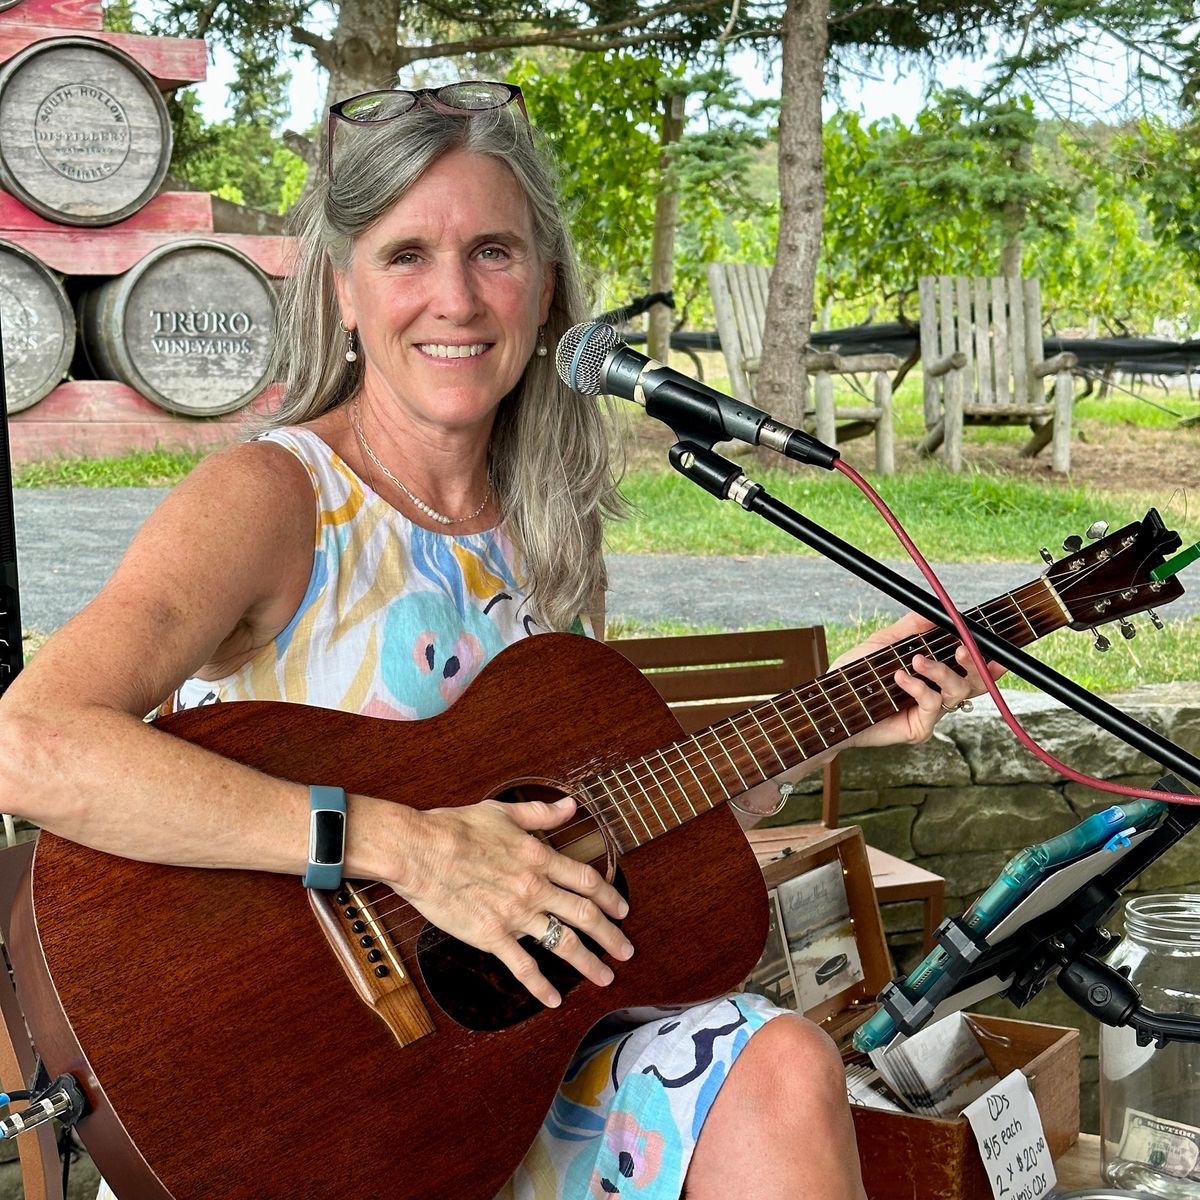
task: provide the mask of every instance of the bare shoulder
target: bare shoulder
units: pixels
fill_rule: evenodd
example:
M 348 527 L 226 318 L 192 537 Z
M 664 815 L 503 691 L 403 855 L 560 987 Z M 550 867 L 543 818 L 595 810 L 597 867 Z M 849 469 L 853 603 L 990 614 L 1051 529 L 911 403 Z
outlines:
M 117 570 L 93 601 L 64 627 L 35 658 L 52 690 L 109 703 L 133 712 L 147 712 L 184 679 L 206 665 L 266 643 L 287 624 L 303 596 L 311 569 L 316 523 L 313 483 L 305 466 L 286 449 L 265 441 L 232 446 L 208 457 L 164 499 L 132 541 Z

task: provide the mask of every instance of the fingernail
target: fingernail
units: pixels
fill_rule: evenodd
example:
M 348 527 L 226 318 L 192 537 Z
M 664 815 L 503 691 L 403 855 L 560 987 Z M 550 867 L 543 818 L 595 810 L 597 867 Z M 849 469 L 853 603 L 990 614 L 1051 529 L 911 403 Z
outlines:
M 634 953 L 634 947 L 630 942 L 624 941 L 620 947 L 620 956 L 625 959 L 631 958 Z
M 600 981 L 601 985 L 610 985 L 615 977 L 613 972 L 610 968 L 604 967 L 600 974 Z
M 547 1007 L 556 1007 L 560 1006 L 562 1002 L 561 997 L 557 992 L 553 992 L 547 1000 Z
M 629 914 L 629 904 L 623 898 L 618 900 L 617 911 L 618 918 L 623 918 Z

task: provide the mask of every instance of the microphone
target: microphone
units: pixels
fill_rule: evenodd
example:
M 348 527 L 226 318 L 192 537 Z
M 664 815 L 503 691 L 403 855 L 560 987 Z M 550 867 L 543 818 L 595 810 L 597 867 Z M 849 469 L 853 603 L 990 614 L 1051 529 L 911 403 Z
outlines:
M 642 404 L 647 414 L 668 424 L 679 438 L 704 437 L 713 441 L 734 439 L 771 448 L 794 460 L 833 469 L 839 452 L 802 431 L 780 423 L 765 412 L 723 394 L 630 348 L 612 326 L 595 321 L 578 324 L 563 334 L 556 351 L 556 366 L 561 379 L 572 389 L 584 395 L 610 394 Z

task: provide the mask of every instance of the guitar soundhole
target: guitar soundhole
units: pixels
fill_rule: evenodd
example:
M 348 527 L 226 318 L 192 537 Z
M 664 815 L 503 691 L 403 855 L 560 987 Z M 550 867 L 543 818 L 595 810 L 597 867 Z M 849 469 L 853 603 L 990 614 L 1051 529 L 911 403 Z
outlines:
M 545 1008 L 522 987 L 498 958 L 466 944 L 427 923 L 417 942 L 417 960 L 429 992 L 450 1019 L 473 1031 L 495 1031 L 511 1027 L 537 1014 Z M 620 870 L 612 868 L 604 835 L 591 817 L 580 810 L 564 829 L 544 836 L 560 852 L 592 864 L 601 873 L 609 876 L 620 892 L 627 896 L 626 882 Z M 542 972 L 565 999 L 583 979 L 574 968 L 530 938 L 521 938 L 521 946 L 535 958 Z M 510 785 L 494 797 L 504 802 L 557 799 L 564 790 L 540 781 Z M 591 939 L 583 936 L 584 943 L 595 953 L 603 953 Z

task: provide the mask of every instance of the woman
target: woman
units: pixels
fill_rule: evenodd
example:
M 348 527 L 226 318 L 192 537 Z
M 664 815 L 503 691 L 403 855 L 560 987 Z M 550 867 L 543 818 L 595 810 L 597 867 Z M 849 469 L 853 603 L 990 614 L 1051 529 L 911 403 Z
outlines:
M 268 434 L 208 458 L 159 506 L 100 595 L 45 646 L 0 703 L 0 770 L 14 812 L 66 837 L 115 854 L 161 863 L 305 873 L 310 825 L 308 792 L 168 736 L 143 722 L 143 713 L 246 698 L 282 699 L 400 719 L 443 711 L 502 646 L 547 629 L 602 632 L 601 518 L 619 508 L 596 406 L 559 383 L 543 350 L 583 316 L 573 252 L 515 87 L 473 83 L 432 91 L 377 93 L 331 111 L 329 176 L 308 209 L 280 341 L 287 370 L 285 400 Z M 637 1195 L 704 1199 L 732 1195 L 861 1196 L 861 1185 L 838 1055 L 819 1030 L 752 997 L 730 997 L 680 1015 L 669 1038 L 659 1022 L 612 1033 L 577 1059 L 543 1132 L 503 1194 L 515 1197 Z M 345 823 L 344 875 L 385 881 L 437 926 L 498 957 L 538 1000 L 553 1007 L 561 999 L 517 939 L 536 938 L 601 987 L 634 951 L 614 922 L 628 906 L 601 876 L 528 835 L 569 821 L 575 802 L 474 805 L 420 812 L 366 795 L 350 795 Z M 981 689 L 975 677 L 920 660 L 899 678 L 915 705 L 858 738 L 859 745 L 925 739 L 942 709 Z

